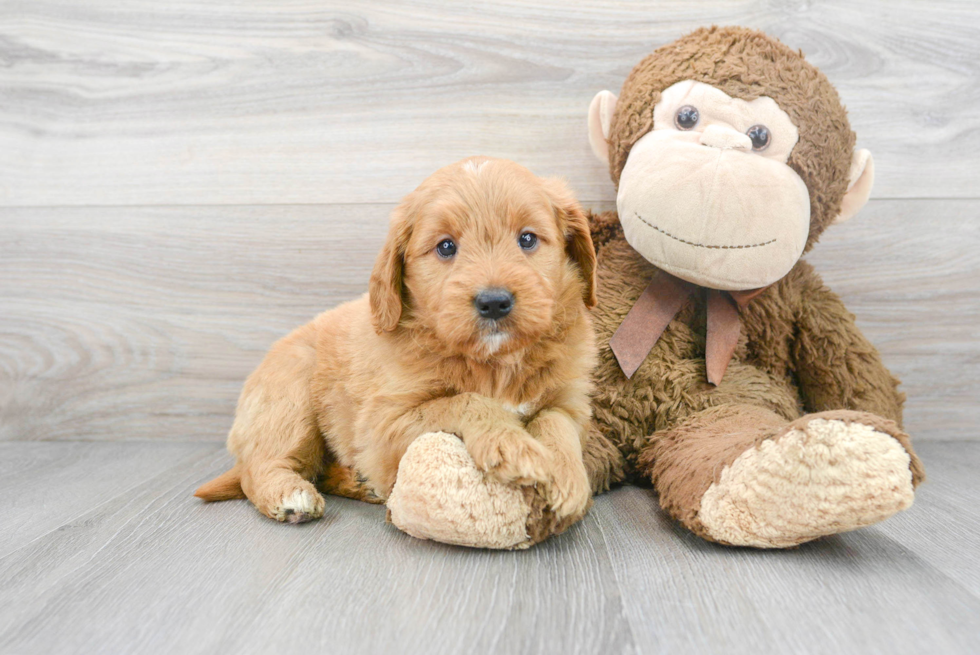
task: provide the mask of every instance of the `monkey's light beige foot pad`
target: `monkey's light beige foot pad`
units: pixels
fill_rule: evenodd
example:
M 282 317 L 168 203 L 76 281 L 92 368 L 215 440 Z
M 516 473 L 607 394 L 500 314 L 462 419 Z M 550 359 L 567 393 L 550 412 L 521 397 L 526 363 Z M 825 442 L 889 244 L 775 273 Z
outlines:
M 417 538 L 473 547 L 501 549 L 528 547 L 530 543 L 526 528 L 531 509 L 524 492 L 518 487 L 487 479 L 476 466 L 461 440 L 454 435 L 438 432 L 422 435 L 412 443 L 401 460 L 396 481 L 387 502 L 389 519 L 396 527 Z
M 719 480 L 711 485 L 701 500 L 699 518 L 713 539 L 734 545 L 773 548 L 791 547 L 823 536 L 852 530 L 876 523 L 912 505 L 914 493 L 909 454 L 896 439 L 867 425 L 836 420 L 814 419 L 800 429 L 794 429 L 745 452 L 724 469 Z

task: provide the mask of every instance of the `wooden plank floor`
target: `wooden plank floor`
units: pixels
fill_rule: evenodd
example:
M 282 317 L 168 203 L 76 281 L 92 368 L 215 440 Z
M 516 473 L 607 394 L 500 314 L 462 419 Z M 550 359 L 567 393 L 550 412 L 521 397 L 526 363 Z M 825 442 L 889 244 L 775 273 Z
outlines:
M 923 485 L 913 508 L 881 525 L 781 552 L 724 548 L 701 541 L 672 524 L 658 509 L 651 491 L 628 486 L 600 497 L 588 517 L 568 533 L 523 553 L 475 551 L 415 540 L 384 523 L 384 508 L 332 497 L 320 522 L 298 526 L 280 525 L 262 517 L 243 500 L 205 506 L 190 495 L 197 484 L 229 465 L 228 456 L 215 444 L 6 442 L 0 445 L 3 502 L 0 516 L 0 651 L 7 653 L 491 653 L 944 653 L 976 653 L 980 624 L 980 484 L 975 472 L 980 464 L 980 443 L 924 443 L 920 450 L 934 483 Z

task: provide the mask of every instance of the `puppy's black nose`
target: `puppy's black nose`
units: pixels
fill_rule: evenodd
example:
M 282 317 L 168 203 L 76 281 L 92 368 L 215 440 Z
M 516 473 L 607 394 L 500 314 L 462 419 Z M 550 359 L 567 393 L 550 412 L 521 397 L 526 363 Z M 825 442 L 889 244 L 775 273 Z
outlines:
M 514 304 L 514 297 L 508 290 L 500 288 L 492 288 L 479 292 L 474 299 L 474 304 L 481 317 L 489 319 L 499 319 L 508 315 L 512 309 Z

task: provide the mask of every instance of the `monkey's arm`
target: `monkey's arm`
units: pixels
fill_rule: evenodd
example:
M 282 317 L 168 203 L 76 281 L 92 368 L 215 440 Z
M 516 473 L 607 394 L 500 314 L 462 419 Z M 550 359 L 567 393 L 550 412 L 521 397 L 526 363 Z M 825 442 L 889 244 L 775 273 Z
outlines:
M 815 412 L 837 409 L 847 409 L 872 413 L 902 424 L 902 411 L 905 395 L 897 389 L 899 382 L 885 367 L 877 350 L 863 335 L 855 324 L 854 315 L 850 313 L 837 295 L 824 285 L 821 279 L 810 269 L 801 282 L 795 336 L 791 351 L 795 370 L 807 412 Z

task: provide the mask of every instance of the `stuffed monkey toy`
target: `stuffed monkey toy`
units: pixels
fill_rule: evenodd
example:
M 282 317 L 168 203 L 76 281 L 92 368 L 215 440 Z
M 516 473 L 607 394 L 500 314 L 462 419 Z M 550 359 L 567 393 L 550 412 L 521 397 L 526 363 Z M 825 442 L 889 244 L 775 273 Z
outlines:
M 812 248 L 826 227 L 854 216 L 868 200 L 875 172 L 870 152 L 854 149 L 855 137 L 835 88 L 800 53 L 759 32 L 741 28 L 713 28 L 696 31 L 656 50 L 633 68 L 618 97 L 605 90 L 595 97 L 589 111 L 589 140 L 596 155 L 607 164 L 617 191 L 617 211 L 591 216 L 597 254 L 598 304 L 593 313 L 601 359 L 595 372 L 594 425 L 583 451 L 596 494 L 626 480 L 654 486 L 662 508 L 696 535 L 721 544 L 778 549 L 876 523 L 910 506 L 924 470 L 901 426 L 904 395 L 839 298 L 800 257 Z M 414 535 L 479 546 L 524 547 L 568 526 L 554 524 L 532 489 L 487 489 L 478 471 L 447 453 L 452 444 L 445 436 L 422 440 L 405 455 L 389 505 L 392 521 Z M 438 459 L 457 483 L 468 469 L 470 485 L 428 484 L 420 474 Z

